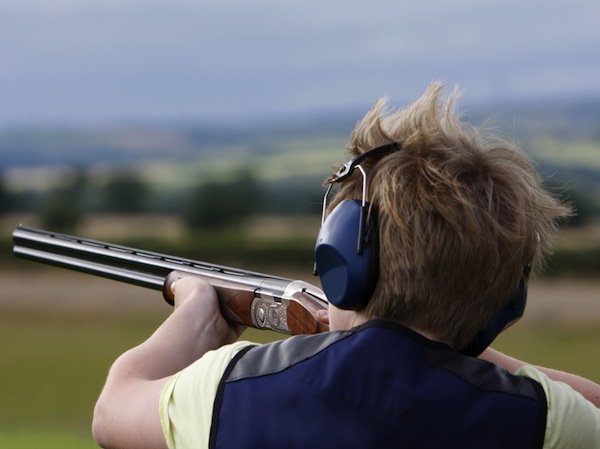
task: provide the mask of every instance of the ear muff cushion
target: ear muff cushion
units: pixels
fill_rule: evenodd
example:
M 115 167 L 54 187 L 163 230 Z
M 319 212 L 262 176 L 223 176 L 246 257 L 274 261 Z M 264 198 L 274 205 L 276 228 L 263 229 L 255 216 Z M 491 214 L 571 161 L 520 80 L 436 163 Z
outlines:
M 359 237 L 360 214 L 361 206 L 359 201 L 353 200 L 344 200 L 328 216 L 319 233 L 315 250 L 315 258 L 316 270 L 320 278 L 323 290 L 329 301 L 338 308 L 347 309 L 359 309 L 366 304 L 373 290 L 378 274 L 376 237 L 372 229 L 367 232 L 367 241 L 361 254 L 357 254 L 357 244 Z

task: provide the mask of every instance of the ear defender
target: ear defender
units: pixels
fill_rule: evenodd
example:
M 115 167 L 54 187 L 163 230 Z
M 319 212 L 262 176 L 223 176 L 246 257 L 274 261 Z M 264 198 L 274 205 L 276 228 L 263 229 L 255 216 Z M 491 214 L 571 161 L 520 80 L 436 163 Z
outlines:
M 377 153 L 389 153 L 400 148 L 400 143 L 392 143 L 367 151 L 347 163 L 338 171 L 329 185 L 324 197 L 322 222 L 315 249 L 315 274 L 319 275 L 323 290 L 329 302 L 339 308 L 349 310 L 358 310 L 366 305 L 375 287 L 379 273 L 378 260 L 377 220 L 373 211 L 369 211 L 367 200 L 367 175 L 359 164 L 366 158 Z M 362 200 L 343 200 L 326 218 L 327 199 L 333 185 L 349 177 L 357 169 L 361 172 L 363 179 Z
M 531 267 L 528 264 L 524 269 L 523 274 L 517 292 L 503 308 L 499 310 L 486 327 L 464 348 L 458 352 L 469 356 L 476 357 L 484 351 L 500 333 L 520 319 L 524 315 L 527 297 L 527 285 Z
M 374 218 L 366 219 L 367 212 L 358 200 L 345 200 L 338 205 L 326 219 L 319 233 L 315 250 L 315 258 L 316 270 L 320 277 L 322 288 L 329 302 L 339 308 L 356 310 L 362 308 L 368 301 L 374 289 L 378 275 L 378 253 L 376 231 L 376 224 Z

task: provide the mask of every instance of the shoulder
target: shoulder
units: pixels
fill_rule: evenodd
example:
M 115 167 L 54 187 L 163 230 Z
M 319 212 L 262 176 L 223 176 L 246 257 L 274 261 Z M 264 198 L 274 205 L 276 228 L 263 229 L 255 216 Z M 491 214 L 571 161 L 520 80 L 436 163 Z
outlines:
M 525 365 L 516 371 L 516 375 L 532 379 L 541 385 L 546 395 L 548 410 L 544 447 L 552 448 L 567 447 L 576 447 L 580 449 L 595 448 L 600 440 L 600 410 L 571 387 L 565 383 L 552 380 L 542 372 L 529 365 Z
M 311 335 L 299 335 L 283 340 L 263 345 L 251 347 L 234 358 L 229 370 L 227 380 L 232 381 L 276 373 L 296 364 L 311 358 L 338 342 L 353 334 L 353 331 L 338 331 Z
M 168 394 L 169 390 L 177 389 L 181 390 L 197 389 L 204 392 L 212 386 L 216 387 L 222 378 L 223 374 L 234 359 L 242 354 L 249 349 L 258 345 L 247 341 L 239 341 L 232 344 L 221 347 L 215 350 L 209 351 L 195 362 L 175 375 L 165 387 L 163 395 Z
M 169 447 L 181 447 L 182 442 L 193 442 L 200 447 L 207 447 L 213 406 L 219 385 L 224 373 L 231 362 L 237 355 L 254 346 L 254 344 L 246 341 L 240 341 L 209 352 L 192 364 L 172 377 L 162 390 L 159 409 L 162 428 L 164 435 Z M 196 425 L 190 427 L 189 423 L 192 416 L 195 421 Z

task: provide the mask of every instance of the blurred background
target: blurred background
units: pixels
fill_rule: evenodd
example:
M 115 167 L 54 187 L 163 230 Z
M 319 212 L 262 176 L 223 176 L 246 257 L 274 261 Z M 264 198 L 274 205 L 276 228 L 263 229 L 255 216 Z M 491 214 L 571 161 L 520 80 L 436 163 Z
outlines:
M 19 223 L 165 253 L 316 282 L 311 274 L 314 239 L 318 228 L 323 179 L 333 165 L 346 160 L 343 150 L 353 126 L 379 97 L 387 96 L 393 108 L 418 98 L 432 80 L 461 86 L 464 118 L 475 124 L 490 124 L 529 153 L 552 190 L 572 202 L 578 213 L 560 232 L 555 253 L 544 273 L 532 281 L 527 317 L 497 341 L 497 348 L 538 363 L 576 372 L 600 382 L 600 157 L 600 5 L 596 0 L 461 1 L 277 1 L 0 0 L 0 361 L 0 396 L 0 448 L 94 447 L 89 428 L 93 405 L 111 362 L 124 350 L 142 341 L 171 311 L 158 293 L 12 258 L 11 232 Z M 247 339 L 281 338 L 269 333 L 249 333 Z

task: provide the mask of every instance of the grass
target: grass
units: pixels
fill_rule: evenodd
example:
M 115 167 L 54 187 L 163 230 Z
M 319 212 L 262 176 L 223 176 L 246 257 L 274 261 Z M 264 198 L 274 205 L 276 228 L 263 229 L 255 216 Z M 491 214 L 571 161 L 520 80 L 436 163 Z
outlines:
M 499 337 L 492 346 L 496 349 L 532 364 L 549 367 L 579 375 L 600 383 L 600 360 L 597 356 L 600 352 L 600 329 L 596 326 L 572 327 L 539 327 L 519 329 L 518 327 L 509 330 Z
M 0 427 L 0 447 L 8 449 L 30 449 L 34 448 L 55 449 L 97 449 L 98 447 L 89 435 L 89 432 L 72 431 L 68 430 L 51 428 L 47 429 L 35 429 L 35 430 L 23 428 L 9 429 Z
M 143 340 L 156 323 L 130 320 L 118 322 L 104 318 L 97 319 L 91 315 L 85 316 L 36 315 L 4 312 L 0 320 L 0 358 L 6 368 L 0 372 L 3 403 L 8 406 L 0 408 L 0 423 L 7 423 L 19 426 L 25 423 L 35 426 L 61 425 L 84 427 L 89 425 L 93 405 L 102 385 L 110 363 L 122 352 Z
M 93 407 L 112 361 L 123 352 L 144 340 L 162 320 L 162 317 L 144 317 L 136 320 L 129 314 L 125 317 L 88 314 L 76 314 L 44 312 L 39 314 L 16 310 L 4 309 L 0 315 L 0 358 L 3 368 L 0 372 L 0 393 L 3 405 L 0 409 L 0 448 L 81 448 L 96 447 L 91 436 L 90 427 Z M 251 331 L 244 338 L 264 341 L 279 337 L 275 333 Z

